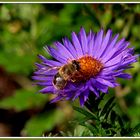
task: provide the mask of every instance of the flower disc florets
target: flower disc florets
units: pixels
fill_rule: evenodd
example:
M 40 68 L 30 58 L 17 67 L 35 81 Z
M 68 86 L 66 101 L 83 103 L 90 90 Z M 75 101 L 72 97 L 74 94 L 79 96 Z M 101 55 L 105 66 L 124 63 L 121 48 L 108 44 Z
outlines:
M 79 97 L 80 103 L 82 107 L 88 98 L 90 92 L 95 94 L 99 98 L 99 92 L 107 93 L 109 87 L 114 87 L 120 85 L 116 82 L 116 78 L 121 78 L 128 79 L 132 76 L 124 72 L 124 70 L 130 68 L 132 63 L 136 62 L 138 55 L 134 55 L 133 48 L 128 48 L 129 44 L 124 38 L 118 41 L 118 34 L 114 36 L 112 35 L 112 31 L 109 29 L 105 35 L 102 29 L 96 34 L 91 31 L 87 34 L 83 27 L 77 35 L 74 31 L 72 34 L 72 41 L 66 38 L 62 39 L 63 43 L 57 42 L 53 43 L 57 48 L 53 48 L 48 46 L 45 48 L 55 60 L 49 60 L 39 54 L 39 58 L 42 60 L 42 64 L 36 63 L 37 70 L 34 74 L 33 79 L 36 80 L 38 85 L 45 86 L 40 92 L 45 93 L 54 93 L 57 97 L 51 102 L 55 102 L 63 99 L 70 100 L 68 99 L 74 100 Z
M 99 75 L 99 73 L 102 69 L 103 68 L 103 64 L 98 60 L 97 60 L 94 58 L 90 56 L 84 56 L 80 58 L 77 60 L 79 62 L 80 68 L 79 70 L 83 76 L 83 79 L 86 80 L 91 79 L 89 78 L 95 77 L 98 73 Z M 82 79 L 81 80 L 82 82 Z

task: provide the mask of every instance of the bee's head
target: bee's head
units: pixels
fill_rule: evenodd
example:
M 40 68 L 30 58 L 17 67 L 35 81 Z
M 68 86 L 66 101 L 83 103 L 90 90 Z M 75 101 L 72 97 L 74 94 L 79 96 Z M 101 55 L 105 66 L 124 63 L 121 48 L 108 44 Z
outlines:
M 77 71 L 78 70 L 80 69 L 80 65 L 78 61 L 74 60 L 72 61 L 72 65 L 74 65 Z

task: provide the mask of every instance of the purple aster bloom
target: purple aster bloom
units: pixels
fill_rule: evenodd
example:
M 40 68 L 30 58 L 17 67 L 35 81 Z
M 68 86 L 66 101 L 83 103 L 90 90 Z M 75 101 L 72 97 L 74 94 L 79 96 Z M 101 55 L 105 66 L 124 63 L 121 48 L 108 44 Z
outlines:
M 34 74 L 33 79 L 37 81 L 36 84 L 43 86 L 45 87 L 38 92 L 45 93 L 51 93 L 57 96 L 51 101 L 54 102 L 64 99 L 69 100 L 74 100 L 79 97 L 81 107 L 82 107 L 88 98 L 89 94 L 94 94 L 99 98 L 99 92 L 107 93 L 109 87 L 113 88 L 119 85 L 116 81 L 116 77 L 127 79 L 131 78 L 131 75 L 124 73 L 125 69 L 131 68 L 131 64 L 137 61 L 138 55 L 134 55 L 134 51 L 133 48 L 128 48 L 129 44 L 124 38 L 118 41 L 119 36 L 117 33 L 114 37 L 109 29 L 105 35 L 102 28 L 96 35 L 92 30 L 87 35 L 83 27 L 78 34 L 72 31 L 72 41 L 66 38 L 62 39 L 63 43 L 57 42 L 54 43 L 55 48 L 48 46 L 44 49 L 49 52 L 49 53 L 55 60 L 49 60 L 44 57 L 45 56 L 39 55 L 39 57 L 43 63 L 36 63 L 37 70 Z

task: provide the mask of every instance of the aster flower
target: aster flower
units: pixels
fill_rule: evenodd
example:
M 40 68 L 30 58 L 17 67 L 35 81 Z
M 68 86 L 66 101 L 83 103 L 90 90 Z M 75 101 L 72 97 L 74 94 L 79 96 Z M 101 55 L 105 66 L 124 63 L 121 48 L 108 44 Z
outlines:
M 63 38 L 62 41 L 64 43 L 56 42 L 54 44 L 55 47 L 46 46 L 45 49 L 55 60 L 49 60 L 40 54 L 39 57 L 43 63 L 36 63 L 37 69 L 34 73 L 33 79 L 36 80 L 38 85 L 44 86 L 45 87 L 38 92 L 45 93 L 49 93 L 56 94 L 56 98 L 53 99 L 52 102 L 55 102 L 62 99 L 69 100 L 74 100 L 79 97 L 81 107 L 82 107 L 88 98 L 89 94 L 94 94 L 98 97 L 100 96 L 99 92 L 107 93 L 109 87 L 113 88 L 119 85 L 116 81 L 116 78 L 120 78 L 127 79 L 131 78 L 131 75 L 124 73 L 124 70 L 130 68 L 132 63 L 136 62 L 138 56 L 134 54 L 133 48 L 127 48 L 131 44 L 124 39 L 124 38 L 118 41 L 119 34 L 114 35 L 113 37 L 111 29 L 110 31 L 109 29 L 105 35 L 102 28 L 96 35 L 92 30 L 87 35 L 83 27 L 78 34 L 72 31 L 72 41 L 66 38 Z

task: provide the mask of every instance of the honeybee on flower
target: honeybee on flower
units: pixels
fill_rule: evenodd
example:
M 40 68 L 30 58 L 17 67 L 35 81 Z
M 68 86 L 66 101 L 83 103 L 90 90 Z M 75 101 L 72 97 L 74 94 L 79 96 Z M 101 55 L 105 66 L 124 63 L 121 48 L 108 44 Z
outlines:
M 49 60 L 40 54 L 39 57 L 43 63 L 36 63 L 37 69 L 34 73 L 33 79 L 36 80 L 38 85 L 44 86 L 44 88 L 38 92 L 45 93 L 52 93 L 58 96 L 51 101 L 54 102 L 64 99 L 69 100 L 74 100 L 79 97 L 81 107 L 82 107 L 88 98 L 89 94 L 94 94 L 99 98 L 99 92 L 107 93 L 109 87 L 113 88 L 119 85 L 116 81 L 116 78 L 121 78 L 128 79 L 132 76 L 124 72 L 124 70 L 130 68 L 132 63 L 136 62 L 138 55 L 134 55 L 134 48 L 127 47 L 131 44 L 124 39 L 124 38 L 118 41 L 119 33 L 113 36 L 111 30 L 108 30 L 105 35 L 102 28 L 98 33 L 94 33 L 91 29 L 87 35 L 83 27 L 78 34 L 72 31 L 72 41 L 66 38 L 63 38 L 62 41 L 64 43 L 56 42 L 54 44 L 56 48 L 53 48 L 49 46 L 46 46 L 45 49 L 55 60 Z

